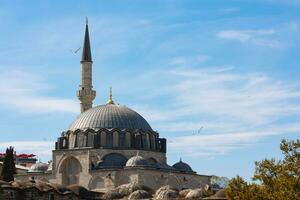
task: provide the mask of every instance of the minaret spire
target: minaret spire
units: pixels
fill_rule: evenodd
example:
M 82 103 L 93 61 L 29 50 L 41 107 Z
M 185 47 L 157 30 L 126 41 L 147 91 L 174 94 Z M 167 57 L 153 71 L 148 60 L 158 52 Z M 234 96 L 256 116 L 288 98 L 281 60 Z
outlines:
M 81 62 L 92 62 L 92 59 L 90 45 L 89 35 L 88 24 L 88 18 L 86 17 L 85 27 L 85 31 L 83 47 Z
M 82 51 L 81 66 L 81 83 L 78 91 L 77 92 L 77 96 L 80 101 L 81 112 L 83 112 L 91 108 L 92 108 L 93 103 L 93 99 L 94 101 L 96 95 L 96 91 L 93 90 L 92 81 L 92 60 L 90 44 L 88 26 L 88 20 L 86 17 L 85 31 L 83 45 Z

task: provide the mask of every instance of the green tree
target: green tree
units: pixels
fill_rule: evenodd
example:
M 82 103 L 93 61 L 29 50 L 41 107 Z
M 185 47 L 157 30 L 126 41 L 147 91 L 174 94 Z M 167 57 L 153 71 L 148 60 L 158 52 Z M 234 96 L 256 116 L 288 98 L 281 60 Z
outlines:
M 228 187 L 226 191 L 226 195 L 228 199 L 249 200 L 257 200 L 255 199 L 264 200 L 300 200 L 300 140 L 291 141 L 281 140 L 280 148 L 284 156 L 283 160 L 276 161 L 275 159 L 265 159 L 259 162 L 255 162 L 255 172 L 253 178 L 256 183 L 247 184 L 242 178 L 238 176 L 230 180 Z
M 14 151 L 13 147 L 10 147 L 6 149 L 6 154 L 3 163 L 3 168 L 1 174 L 2 179 L 7 182 L 13 181 L 14 179 L 14 175 L 16 172 L 15 164 L 14 159 Z

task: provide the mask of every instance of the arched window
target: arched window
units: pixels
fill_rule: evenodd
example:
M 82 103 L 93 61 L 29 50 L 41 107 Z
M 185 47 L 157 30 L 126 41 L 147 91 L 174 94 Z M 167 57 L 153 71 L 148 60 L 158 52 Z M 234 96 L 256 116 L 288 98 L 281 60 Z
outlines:
M 98 133 L 94 135 L 94 146 L 97 148 L 101 146 L 101 133 Z
M 67 149 L 68 147 L 68 141 L 66 137 L 63 137 L 62 145 L 63 149 Z
M 149 149 L 150 148 L 149 141 L 149 135 L 147 134 L 142 134 L 142 145 L 143 149 Z
M 114 131 L 113 134 L 113 147 L 118 147 L 119 145 L 119 132 L 118 131 Z
M 106 147 L 106 132 L 105 131 L 101 131 L 100 135 L 101 137 L 101 141 L 100 139 L 101 143 L 101 147 Z
M 142 148 L 142 144 L 141 135 L 142 134 L 138 133 L 136 134 L 135 135 L 135 148 Z
M 125 133 L 120 133 L 119 136 L 119 147 L 124 148 L 126 146 L 126 142 Z
M 80 132 L 77 133 L 77 138 L 76 147 L 85 147 L 86 145 L 86 135 L 84 133 Z
M 155 135 L 151 134 L 151 148 L 152 150 L 156 150 L 156 140 Z
M 125 134 L 125 147 L 130 148 L 131 146 L 131 141 L 132 143 L 131 138 L 131 133 L 127 132 Z
M 106 147 L 111 148 L 113 147 L 113 134 L 109 132 L 106 134 Z
M 94 147 L 94 133 L 92 132 L 88 132 L 87 135 L 87 147 Z
M 131 148 L 135 148 L 136 144 L 135 146 L 135 134 L 130 134 L 130 146 Z
M 76 146 L 76 133 L 70 133 L 69 138 L 69 148 L 75 148 Z

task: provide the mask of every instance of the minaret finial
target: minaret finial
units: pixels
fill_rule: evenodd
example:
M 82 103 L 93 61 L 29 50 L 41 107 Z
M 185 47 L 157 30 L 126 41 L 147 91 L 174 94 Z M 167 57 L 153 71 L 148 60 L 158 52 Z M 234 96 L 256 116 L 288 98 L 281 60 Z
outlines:
M 114 104 L 114 102 L 112 98 L 112 87 L 110 87 L 109 94 L 109 99 L 107 103 L 108 104 Z
M 86 25 L 88 25 L 88 17 L 86 15 L 85 20 Z
M 180 162 L 182 162 L 182 157 L 180 157 Z

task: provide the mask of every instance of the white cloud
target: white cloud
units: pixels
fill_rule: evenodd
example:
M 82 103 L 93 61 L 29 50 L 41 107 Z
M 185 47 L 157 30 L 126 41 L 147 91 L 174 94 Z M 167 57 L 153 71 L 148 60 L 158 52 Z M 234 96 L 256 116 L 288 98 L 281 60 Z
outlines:
M 180 77 L 178 83 L 170 87 L 170 91 L 178 94 L 175 100 L 179 107 L 181 105 L 181 113 L 185 115 L 193 115 L 201 113 L 217 117 L 222 117 L 226 116 L 244 123 L 251 124 L 262 124 L 273 121 L 283 116 L 298 114 L 300 107 L 295 103 L 290 100 L 300 100 L 300 94 L 299 89 L 296 85 L 273 80 L 265 75 L 261 74 L 241 74 L 230 72 L 208 72 L 204 70 L 184 69 L 177 69 L 170 72 Z
M 171 153 L 180 152 L 184 152 L 188 156 L 208 156 L 210 157 L 218 155 L 222 155 L 230 152 L 234 150 L 251 146 L 260 141 L 269 137 L 279 135 L 283 135 L 283 133 L 298 133 L 299 135 L 300 125 L 298 124 L 290 124 L 287 126 L 281 126 L 265 127 L 255 131 L 235 132 L 231 132 L 219 134 L 203 134 L 199 134 L 183 136 L 173 138 L 168 141 L 168 145 Z
M 190 136 L 178 137 L 171 140 L 168 145 L 169 145 L 170 153 L 175 152 L 184 152 L 185 155 L 190 156 L 210 156 L 221 155 L 229 152 L 236 149 L 251 145 L 265 137 L 274 135 L 273 133 L 263 132 L 234 132 L 236 133 L 216 134 L 204 135 Z
M 156 95 L 152 98 L 161 98 L 161 95 L 167 95 L 168 103 L 158 107 L 137 105 L 132 107 L 140 112 L 145 118 L 151 122 L 152 126 L 160 132 L 169 134 L 168 139 L 169 142 L 168 147 L 170 153 L 180 152 L 185 155 L 212 157 L 228 153 L 237 149 L 249 147 L 265 139 L 278 135 L 283 135 L 289 133 L 298 134 L 300 129 L 300 124 L 290 122 L 285 119 L 299 116 L 300 87 L 299 83 L 275 80 L 265 74 L 257 74 L 247 73 L 243 74 L 235 72 L 234 67 L 222 67 L 218 68 L 177 68 L 167 71 L 152 72 L 150 77 L 152 81 L 161 83 L 155 92 L 161 92 L 160 95 Z M 36 153 L 43 157 L 50 157 L 55 142 L 40 141 L 18 141 L 16 142 L 4 142 L 0 143 L 0 148 L 4 149 L 8 146 L 13 145 L 19 152 Z M 27 94 L 28 92 L 40 88 L 40 84 L 36 85 L 31 82 L 25 82 L 26 88 L 14 87 L 16 91 Z M 201 126 L 203 128 L 200 133 L 193 135 Z M 169 83 L 170 78 L 177 80 L 172 84 Z M 50 88 L 44 84 L 43 88 Z M 30 77 L 34 80 L 39 78 Z M 146 95 L 148 90 L 144 90 Z M 176 133 L 175 137 L 172 133 Z
M 196 55 L 194 56 L 180 56 L 172 58 L 169 63 L 172 65 L 176 65 L 178 66 L 185 65 L 189 65 L 189 66 L 201 63 L 203 63 L 211 59 L 211 56 L 205 55 Z
M 170 135 L 184 135 L 184 137 L 168 137 L 173 142 L 169 144 L 170 151 L 176 151 L 185 153 L 198 152 L 204 156 L 210 156 L 222 153 L 227 153 L 237 148 L 243 148 L 262 139 L 274 136 L 300 132 L 300 126 L 287 119 L 300 119 L 300 83 L 294 82 L 275 80 L 266 74 L 254 73 L 239 73 L 234 70 L 234 67 L 209 68 L 188 68 L 184 67 L 172 69 L 164 72 L 160 71 L 156 75 L 152 72 L 150 78 L 155 82 L 161 83 L 155 91 L 157 95 L 152 98 L 160 98 L 163 94 L 169 102 L 163 106 L 153 107 L 135 106 L 145 116 L 158 131 Z M 200 127 L 204 127 L 200 135 L 192 136 Z M 187 149 L 187 144 L 191 144 Z M 206 145 L 210 144 L 211 148 Z
M 26 73 L 22 71 L 9 71 L 5 72 L 2 72 L 0 76 L 0 89 L 2 93 L 0 100 L 0 104 L 3 107 L 17 110 L 20 112 L 43 113 L 55 112 L 78 113 L 78 104 L 75 100 L 71 99 L 67 99 L 42 95 L 38 93 L 43 90 L 51 89 L 51 86 L 45 83 L 45 81 L 40 77 L 34 74 Z
M 220 31 L 217 33 L 217 37 L 224 39 L 242 42 L 243 43 L 249 42 L 257 45 L 273 47 L 279 47 L 279 45 L 280 45 L 278 41 L 272 38 L 276 33 L 273 29 L 263 29 L 259 30 L 224 30 Z

